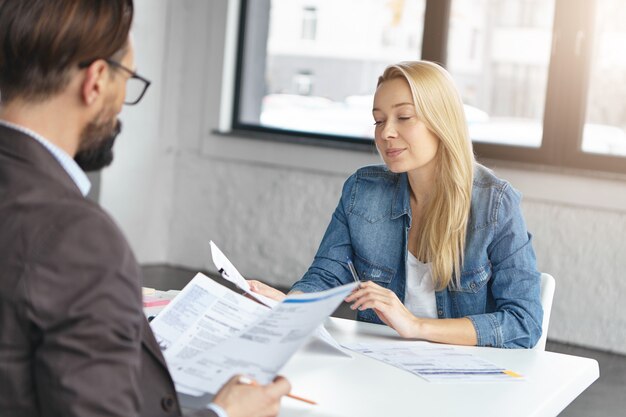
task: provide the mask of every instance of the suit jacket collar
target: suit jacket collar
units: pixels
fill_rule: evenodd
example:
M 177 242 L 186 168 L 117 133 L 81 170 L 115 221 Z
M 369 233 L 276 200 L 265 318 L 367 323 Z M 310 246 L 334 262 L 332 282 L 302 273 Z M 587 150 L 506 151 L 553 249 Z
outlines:
M 82 193 L 74 181 L 50 152 L 41 144 L 35 139 L 21 132 L 0 124 L 0 161 L 6 158 L 20 164 L 27 165 L 30 172 L 37 172 L 46 177 L 52 179 L 57 183 L 68 190 L 77 194 L 82 197 Z

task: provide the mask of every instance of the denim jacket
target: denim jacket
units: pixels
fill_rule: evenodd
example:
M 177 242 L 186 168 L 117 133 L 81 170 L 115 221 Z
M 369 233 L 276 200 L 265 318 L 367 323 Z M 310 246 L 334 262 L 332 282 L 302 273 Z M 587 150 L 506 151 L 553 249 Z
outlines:
M 460 288 L 449 287 L 435 293 L 438 318 L 469 318 L 476 329 L 478 345 L 511 348 L 532 348 L 541 336 L 543 311 L 540 302 L 540 274 L 537 270 L 531 235 L 527 231 L 520 207 L 520 193 L 483 166 L 476 163 Z M 346 263 L 347 258 L 352 259 L 361 280 L 370 280 L 393 291 L 404 302 L 408 230 L 411 223 L 410 192 L 407 174 L 394 174 L 384 166 L 369 166 L 360 169 L 346 180 L 341 197 L 312 264 L 303 277 L 291 289 L 306 292 L 319 291 L 350 282 L 352 278 Z M 373 310 L 358 311 L 357 319 L 365 322 L 382 323 Z

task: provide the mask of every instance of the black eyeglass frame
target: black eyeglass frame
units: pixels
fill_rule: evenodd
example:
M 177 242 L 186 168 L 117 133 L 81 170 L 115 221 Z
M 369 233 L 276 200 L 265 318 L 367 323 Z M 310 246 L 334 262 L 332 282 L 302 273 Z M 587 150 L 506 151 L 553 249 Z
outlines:
M 141 81 L 143 84 L 143 89 L 136 100 L 132 101 L 125 101 L 124 104 L 129 105 L 135 105 L 139 103 L 145 94 L 152 82 L 146 78 L 140 75 L 116 61 L 109 59 L 101 59 L 111 66 L 116 68 L 121 69 L 130 74 L 130 79 L 135 79 Z M 95 59 L 93 60 L 79 63 L 79 68 L 83 69 L 88 67 L 94 62 L 99 59 Z

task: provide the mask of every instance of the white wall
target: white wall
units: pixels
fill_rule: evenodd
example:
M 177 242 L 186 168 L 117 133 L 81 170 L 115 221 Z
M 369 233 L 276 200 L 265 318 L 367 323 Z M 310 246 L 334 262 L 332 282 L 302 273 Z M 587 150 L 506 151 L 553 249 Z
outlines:
M 146 54 L 139 66 L 153 71 L 157 85 L 146 102 L 124 115 L 128 127 L 119 144 L 116 162 L 103 178 L 103 203 L 120 222 L 142 262 L 162 262 L 200 269 L 212 269 L 207 240 L 214 239 L 245 276 L 263 278 L 272 283 L 288 285 L 299 278 L 310 262 L 338 199 L 343 181 L 356 167 L 379 161 L 376 156 L 365 153 L 269 142 L 212 134 L 219 124 L 227 0 L 178 0 L 164 1 L 137 1 L 138 17 L 135 33 L 140 54 Z M 621 302 L 626 295 L 626 246 L 623 240 L 626 233 L 626 180 L 614 179 L 513 168 L 501 163 L 495 169 L 525 194 L 523 205 L 529 228 L 534 235 L 539 268 L 556 276 L 557 284 L 549 337 L 555 340 L 626 353 L 626 311 Z
M 136 65 L 139 73 L 153 82 L 140 104 L 125 107 L 121 115 L 123 130 L 115 145 L 114 164 L 103 171 L 101 179 L 100 203 L 112 213 L 126 234 L 140 261 L 146 263 L 168 263 L 168 230 L 172 214 L 171 209 L 174 172 L 174 155 L 177 140 L 176 136 L 166 136 L 164 131 L 172 120 L 164 115 L 169 112 L 165 64 L 168 54 L 166 39 L 171 31 L 167 13 L 170 1 L 164 0 L 135 0 L 136 12 L 132 35 L 136 51 Z

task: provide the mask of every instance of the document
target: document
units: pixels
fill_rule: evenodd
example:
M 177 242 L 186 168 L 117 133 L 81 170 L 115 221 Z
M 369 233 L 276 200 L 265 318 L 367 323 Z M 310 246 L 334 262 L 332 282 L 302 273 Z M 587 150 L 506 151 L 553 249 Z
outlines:
M 274 307 L 279 303 L 262 295 L 252 292 L 248 283 L 226 256 L 213 241 L 210 241 L 211 253 L 214 264 L 223 278 L 234 284 L 250 296 L 257 300 L 261 303 L 269 307 Z M 351 357 L 321 324 L 315 331 L 314 336 L 333 349 L 335 353 L 344 356 Z
M 402 341 L 390 343 L 364 343 L 344 344 L 343 346 L 349 349 L 366 355 L 417 375 L 430 382 L 447 383 L 496 382 L 504 382 L 523 381 L 524 379 L 521 375 L 501 367 L 468 352 L 452 346 L 439 345 L 426 342 Z
M 209 349 L 186 360 L 176 362 L 170 370 L 178 391 L 192 395 L 200 393 L 214 393 L 235 374 L 243 374 L 263 384 L 271 382 L 278 372 L 295 352 L 299 348 L 306 342 L 320 325 L 352 291 L 357 283 L 351 283 L 343 286 L 316 293 L 290 295 L 272 309 L 264 311 L 256 321 L 235 336 L 221 342 Z
M 151 327 L 169 365 L 174 366 L 177 362 L 189 359 L 209 349 L 222 341 L 234 336 L 252 323 L 260 316 L 268 312 L 269 308 L 238 294 L 219 284 L 203 274 L 198 273 L 172 302 L 159 313 L 151 323 Z
M 250 296 L 269 307 L 274 307 L 277 303 L 276 301 L 257 293 L 252 292 L 250 286 L 246 280 L 217 246 L 213 241 L 210 241 L 211 253 L 213 262 L 223 278 L 231 282 Z

